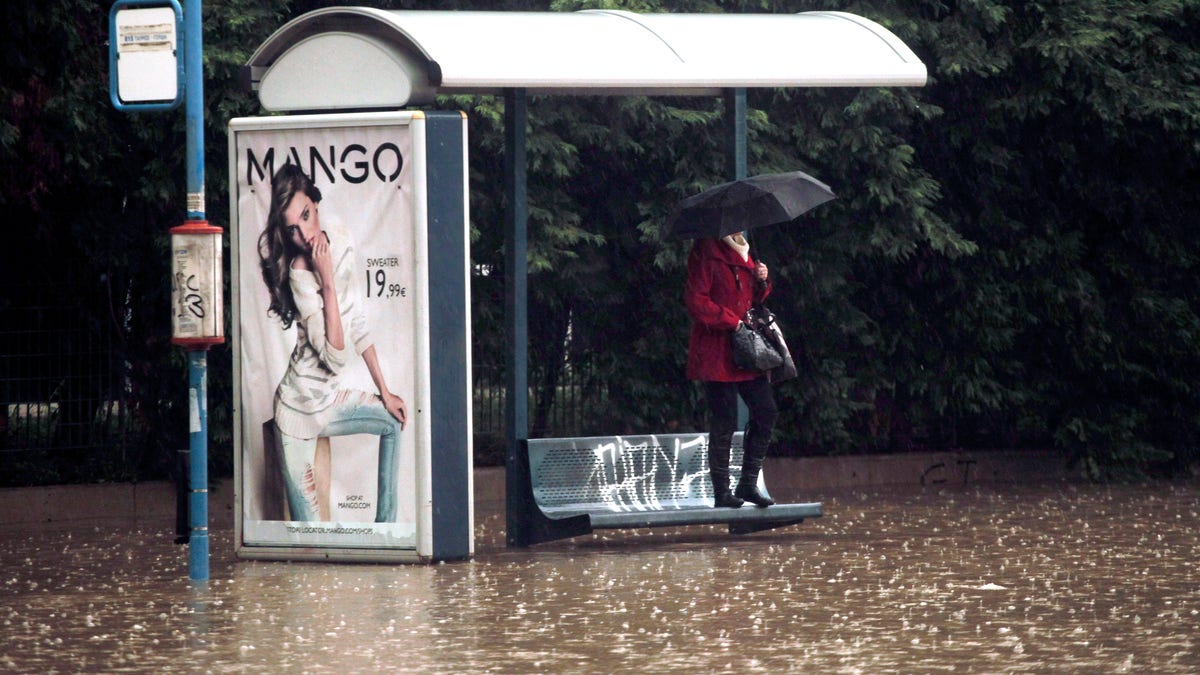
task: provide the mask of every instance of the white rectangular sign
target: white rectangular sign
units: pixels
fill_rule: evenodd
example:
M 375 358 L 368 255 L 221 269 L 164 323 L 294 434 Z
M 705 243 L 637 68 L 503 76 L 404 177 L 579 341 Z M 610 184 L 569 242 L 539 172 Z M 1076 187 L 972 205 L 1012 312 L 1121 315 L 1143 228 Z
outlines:
M 114 22 L 115 32 L 117 92 L 122 103 L 139 103 L 176 100 L 179 92 L 179 55 L 176 16 L 172 7 L 162 7 L 122 9 L 116 12 Z

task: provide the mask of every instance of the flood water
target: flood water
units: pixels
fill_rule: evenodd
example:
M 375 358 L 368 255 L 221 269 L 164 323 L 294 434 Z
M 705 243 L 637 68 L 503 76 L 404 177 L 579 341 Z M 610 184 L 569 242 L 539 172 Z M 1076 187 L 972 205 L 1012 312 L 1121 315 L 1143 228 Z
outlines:
M 1059 484 L 856 490 L 820 495 L 826 516 L 794 527 L 737 537 L 716 526 L 614 531 L 523 549 L 504 548 L 501 504 L 479 509 L 475 559 L 429 566 L 241 561 L 234 559 L 231 530 L 213 532 L 210 582 L 189 581 L 187 547 L 174 544 L 173 522 L 137 529 L 90 526 L 46 531 L 6 531 L 0 540 L 0 672 L 417 672 L 421 673 L 748 672 L 868 673 L 1013 672 L 1194 673 L 1200 671 L 1199 485 L 1114 487 Z

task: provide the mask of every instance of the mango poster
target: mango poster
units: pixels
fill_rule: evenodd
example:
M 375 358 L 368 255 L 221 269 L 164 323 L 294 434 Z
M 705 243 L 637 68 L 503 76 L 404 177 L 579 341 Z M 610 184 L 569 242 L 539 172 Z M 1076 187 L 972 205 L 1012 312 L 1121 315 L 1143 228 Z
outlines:
M 250 545 L 416 548 L 417 510 L 415 438 L 412 422 L 416 389 L 414 204 L 411 129 L 406 123 L 321 128 L 284 128 L 270 124 L 238 131 L 230 151 L 236 151 L 236 208 L 238 329 L 236 369 L 239 374 L 243 543 Z

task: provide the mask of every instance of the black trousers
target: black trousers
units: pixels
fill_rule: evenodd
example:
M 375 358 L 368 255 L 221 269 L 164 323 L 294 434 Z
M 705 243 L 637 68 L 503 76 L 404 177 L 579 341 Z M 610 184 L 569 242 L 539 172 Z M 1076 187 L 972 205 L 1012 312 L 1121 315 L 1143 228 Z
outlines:
M 746 404 L 749 414 L 747 431 L 744 441 L 743 478 L 756 481 L 769 445 L 778 414 L 771 384 L 765 375 L 748 381 L 738 382 L 705 382 L 705 391 L 709 409 L 709 455 L 710 469 L 728 475 L 729 459 L 732 436 L 737 426 L 737 398 L 739 394 Z

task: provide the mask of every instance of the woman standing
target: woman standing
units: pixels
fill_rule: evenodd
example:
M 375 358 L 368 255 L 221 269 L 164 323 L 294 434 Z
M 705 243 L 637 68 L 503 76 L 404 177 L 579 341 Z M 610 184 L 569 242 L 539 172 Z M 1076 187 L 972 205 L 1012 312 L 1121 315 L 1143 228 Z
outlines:
M 313 520 L 319 511 L 315 456 L 319 438 L 356 434 L 379 435 L 378 489 L 375 522 L 395 522 L 397 509 L 396 490 L 399 438 L 407 417 L 406 403 L 387 388 L 374 346 L 368 336 L 360 296 L 355 292 L 354 248 L 346 229 L 329 220 L 323 225 L 319 213 L 320 191 L 298 166 L 286 163 L 274 176 L 267 225 L 258 242 L 262 273 L 270 295 L 269 315 L 278 316 L 285 329 L 297 325 L 297 339 L 286 371 L 277 388 L 274 401 L 274 420 L 282 437 L 284 482 L 292 521 Z M 354 354 L 362 357 L 379 394 L 341 388 L 339 376 Z
M 741 232 L 718 239 L 710 238 L 696 239 L 689 257 L 685 299 L 686 309 L 693 321 L 689 339 L 687 378 L 703 381 L 709 412 L 709 436 L 708 457 L 716 507 L 740 507 L 746 500 L 764 508 L 776 502 L 758 490 L 757 483 L 777 416 L 777 410 L 769 380 L 765 373 L 738 369 L 733 362 L 731 336 L 753 303 L 764 301 L 772 289 L 767 266 L 752 259 L 749 254 L 749 245 Z M 729 482 L 730 447 L 737 422 L 737 398 L 740 394 L 749 409 L 749 423 L 745 437 L 742 473 L 736 488 L 731 492 Z

